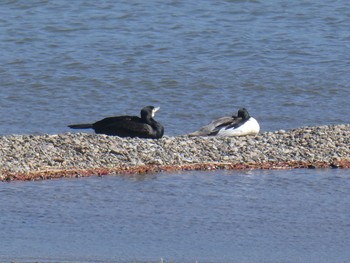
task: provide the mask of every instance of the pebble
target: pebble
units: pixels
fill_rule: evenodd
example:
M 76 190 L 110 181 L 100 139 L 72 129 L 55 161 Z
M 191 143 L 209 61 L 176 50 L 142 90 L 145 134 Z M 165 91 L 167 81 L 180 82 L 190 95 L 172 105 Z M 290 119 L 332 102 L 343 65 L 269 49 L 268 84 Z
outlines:
M 350 125 L 334 125 L 298 128 L 287 131 L 281 130 L 274 132 L 265 132 L 256 136 L 240 137 L 197 137 L 179 136 L 171 137 L 165 136 L 159 140 L 132 138 L 124 138 L 102 135 L 78 133 L 69 133 L 53 135 L 16 135 L 0 136 L 0 179 L 9 173 L 25 173 L 45 170 L 82 169 L 121 167 L 153 164 L 158 165 L 176 165 L 210 163 L 262 163 L 271 161 L 278 162 L 291 162 L 295 161 L 316 162 L 332 162 L 336 160 L 350 160 Z

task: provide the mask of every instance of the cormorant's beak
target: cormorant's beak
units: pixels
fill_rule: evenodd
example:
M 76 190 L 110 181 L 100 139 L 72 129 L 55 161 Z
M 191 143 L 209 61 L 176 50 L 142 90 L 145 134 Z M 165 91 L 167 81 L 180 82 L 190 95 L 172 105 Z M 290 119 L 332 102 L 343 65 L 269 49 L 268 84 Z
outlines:
M 152 119 L 154 117 L 156 112 L 161 108 L 159 107 L 155 107 L 154 109 L 153 107 L 152 114 Z

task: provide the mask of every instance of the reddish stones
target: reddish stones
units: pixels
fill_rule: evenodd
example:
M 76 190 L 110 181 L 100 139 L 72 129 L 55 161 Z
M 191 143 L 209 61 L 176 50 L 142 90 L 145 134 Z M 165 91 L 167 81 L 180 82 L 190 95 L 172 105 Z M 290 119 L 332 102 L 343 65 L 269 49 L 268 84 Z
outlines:
M 239 170 L 262 169 L 273 169 L 277 170 L 303 168 L 307 169 L 324 168 L 350 168 L 350 160 L 344 160 L 333 161 L 332 163 L 322 162 L 303 162 L 299 161 L 283 162 L 249 163 L 204 163 L 196 164 L 174 165 L 147 165 L 123 167 L 87 169 L 85 170 L 80 169 L 60 170 L 48 170 L 25 173 L 14 173 L 4 174 L 0 177 L 2 181 L 12 181 L 17 180 L 24 181 L 41 180 L 63 178 L 73 178 L 93 176 L 102 176 L 110 174 L 145 174 L 161 172 L 188 171 L 229 170 Z

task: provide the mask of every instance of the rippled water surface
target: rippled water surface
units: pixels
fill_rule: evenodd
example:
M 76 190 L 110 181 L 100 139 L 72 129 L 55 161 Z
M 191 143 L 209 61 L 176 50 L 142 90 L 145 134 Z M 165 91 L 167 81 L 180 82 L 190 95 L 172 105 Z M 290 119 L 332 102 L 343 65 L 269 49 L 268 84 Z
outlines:
M 137 115 L 142 107 L 149 104 L 162 107 L 156 118 L 164 124 L 167 136 L 191 132 L 216 117 L 234 113 L 243 105 L 261 123 L 262 132 L 311 125 L 349 123 L 350 21 L 350 2 L 345 0 L 335 1 L 230 0 L 222 1 L 90 1 L 2 0 L 0 4 L 0 135 L 68 132 L 67 124 L 93 122 L 107 116 L 125 114 Z M 40 262 L 159 262 L 163 259 L 174 262 L 301 262 L 348 262 L 350 258 L 349 172 L 345 170 L 294 170 L 281 172 L 257 171 L 250 173 L 231 172 L 162 174 L 144 177 L 111 177 L 56 181 L 0 183 L 0 261 Z
M 348 170 L 336 170 L 331 174 L 326 170 L 290 170 L 292 171 L 214 172 L 197 172 L 160 174 L 147 176 L 136 176 L 92 178 L 34 182 L 0 183 L 0 236 L 1 240 L 0 257 L 5 261 L 28 262 L 37 260 L 44 262 L 160 262 L 162 258 L 167 262 L 348 262 L 350 257 L 350 223 L 350 202 L 349 198 L 350 178 Z
M 162 108 L 157 117 L 165 126 L 168 136 L 191 132 L 216 117 L 236 113 L 239 107 L 244 106 L 260 121 L 263 130 L 276 130 L 311 125 L 349 123 L 350 105 L 348 101 L 350 93 L 349 85 L 350 59 L 350 2 L 345 0 L 335 1 L 253 1 L 237 0 L 215 1 L 85 1 L 5 0 L 0 2 L 0 112 L 0 134 L 47 133 L 68 132 L 67 124 L 79 122 L 92 122 L 107 116 L 123 114 L 137 115 L 142 107 L 149 104 L 157 105 Z

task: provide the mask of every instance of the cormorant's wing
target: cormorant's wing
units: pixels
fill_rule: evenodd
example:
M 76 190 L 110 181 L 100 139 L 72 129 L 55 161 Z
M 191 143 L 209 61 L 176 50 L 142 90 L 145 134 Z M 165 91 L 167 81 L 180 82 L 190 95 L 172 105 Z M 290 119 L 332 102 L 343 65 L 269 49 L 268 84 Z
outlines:
M 122 124 L 120 123 L 135 121 L 137 122 L 140 121 L 140 118 L 136 116 L 117 116 L 115 117 L 108 117 L 96 122 L 93 124 L 94 128 L 101 127 L 107 127 L 111 125 Z
M 143 122 L 142 122 L 141 118 L 134 116 L 118 116 L 116 117 L 109 117 L 95 123 L 94 126 L 96 133 L 101 133 L 109 135 L 116 135 L 122 137 L 141 137 L 139 138 L 147 137 L 151 136 L 153 131 L 151 126 Z

